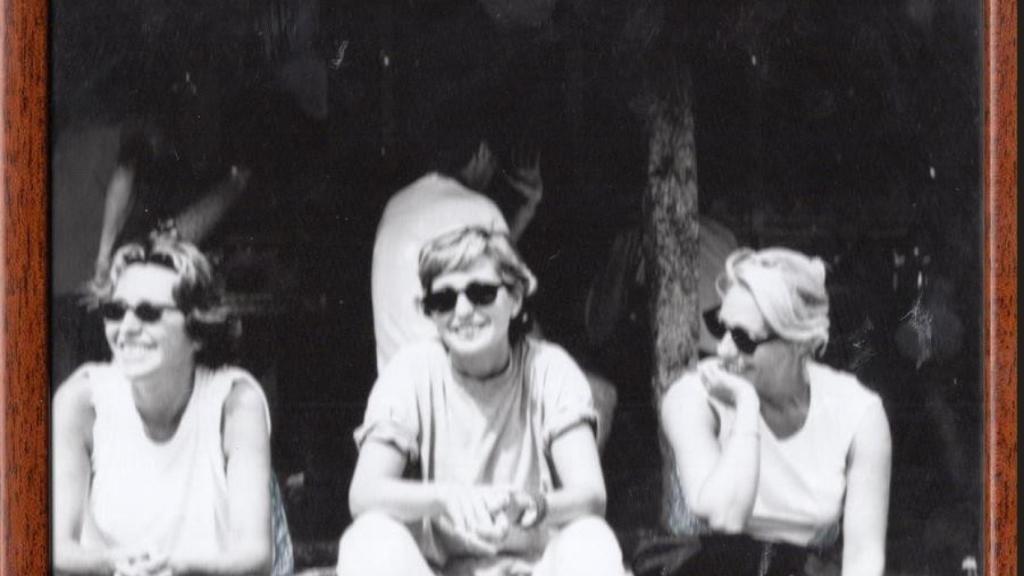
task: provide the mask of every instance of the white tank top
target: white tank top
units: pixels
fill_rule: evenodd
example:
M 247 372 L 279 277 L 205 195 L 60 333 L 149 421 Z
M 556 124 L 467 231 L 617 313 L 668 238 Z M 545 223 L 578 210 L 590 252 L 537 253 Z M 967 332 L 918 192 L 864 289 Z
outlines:
M 760 471 L 754 507 L 743 532 L 761 540 L 780 541 L 803 546 L 828 544 L 834 541 L 839 533 L 846 487 L 847 460 L 858 426 L 870 406 L 881 402 L 877 394 L 867 389 L 852 375 L 815 362 L 808 362 L 810 404 L 807 417 L 802 427 L 786 439 L 778 439 L 763 420 L 759 418 L 760 438 Z M 729 436 L 735 419 L 735 409 L 709 397 L 713 408 L 720 418 L 719 442 L 723 444 Z
M 229 524 L 226 467 L 222 444 L 221 425 L 224 404 L 234 382 L 244 382 L 263 393 L 253 377 L 239 368 L 227 367 L 215 370 L 197 366 L 194 389 L 174 436 L 164 442 L 155 442 L 146 436 L 142 420 L 132 398 L 130 384 L 115 368 L 95 364 L 87 375 L 98 383 L 92 389 L 96 416 L 93 430 L 92 477 L 81 541 L 84 547 L 149 547 L 173 555 L 187 552 L 191 555 L 216 554 L 227 547 Z M 263 403 L 269 429 L 269 413 L 265 399 Z

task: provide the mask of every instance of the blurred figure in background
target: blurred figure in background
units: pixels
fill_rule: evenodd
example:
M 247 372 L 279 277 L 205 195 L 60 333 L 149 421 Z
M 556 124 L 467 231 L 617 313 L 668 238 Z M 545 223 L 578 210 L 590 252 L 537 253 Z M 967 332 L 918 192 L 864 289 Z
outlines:
M 403 344 L 437 335 L 434 326 L 417 308 L 416 301 L 422 295 L 417 276 L 417 260 L 420 250 L 429 240 L 458 229 L 475 226 L 510 235 L 513 241 L 517 240 L 530 222 L 543 194 L 539 151 L 524 151 L 510 156 L 503 166 L 494 149 L 498 136 L 490 129 L 486 115 L 450 106 L 448 110 L 442 110 L 433 128 L 434 156 L 433 170 L 396 193 L 388 202 L 377 229 L 373 253 L 371 286 L 378 373 L 382 372 L 388 361 Z M 512 219 L 511 228 L 496 203 L 486 195 L 493 179 L 499 173 L 524 199 Z M 483 104 L 477 103 L 470 108 L 480 108 Z

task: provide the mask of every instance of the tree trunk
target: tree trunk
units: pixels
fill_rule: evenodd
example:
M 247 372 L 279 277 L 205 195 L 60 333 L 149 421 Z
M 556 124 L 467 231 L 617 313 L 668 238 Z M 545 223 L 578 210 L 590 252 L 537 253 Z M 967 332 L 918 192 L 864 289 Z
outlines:
M 644 198 L 645 255 L 652 334 L 653 399 L 657 410 L 664 393 L 681 375 L 695 357 L 699 337 L 697 276 L 699 247 L 697 171 L 690 75 L 686 67 L 670 59 L 669 70 L 663 70 L 670 80 L 663 89 L 649 96 L 645 105 L 650 131 L 647 187 Z M 659 433 L 659 447 L 662 458 L 662 521 L 667 525 L 670 512 L 679 492 L 675 487 L 674 460 L 665 440 Z

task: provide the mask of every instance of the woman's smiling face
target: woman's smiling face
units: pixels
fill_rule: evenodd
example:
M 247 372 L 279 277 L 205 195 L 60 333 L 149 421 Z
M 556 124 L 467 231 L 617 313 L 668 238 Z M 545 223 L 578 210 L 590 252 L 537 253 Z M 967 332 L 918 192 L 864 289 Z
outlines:
M 113 354 L 114 362 L 130 380 L 145 377 L 167 370 L 183 369 L 191 370 L 199 344 L 187 335 L 185 314 L 178 308 L 173 296 L 173 290 L 179 278 L 174 271 L 153 264 L 136 264 L 126 268 L 118 280 L 110 299 L 111 302 L 122 304 L 128 308 L 120 320 L 108 319 L 104 320 L 106 337 Z M 141 320 L 134 310 L 141 304 L 148 304 L 163 310 L 158 319 L 147 321 Z
M 503 359 L 510 347 L 509 328 L 511 321 L 520 311 L 523 299 L 503 282 L 491 260 L 480 259 L 468 268 L 444 273 L 435 278 L 431 285 L 431 294 L 453 291 L 456 295 L 454 306 L 451 310 L 436 310 L 429 313 L 442 340 L 454 357 L 464 360 L 485 361 L 489 359 Z M 495 289 L 493 302 L 473 302 L 465 291 L 475 284 L 477 289 L 486 287 Z
M 772 339 L 773 333 L 751 293 L 743 287 L 733 285 L 724 295 L 719 313 L 719 321 L 729 330 L 723 336 L 718 345 L 718 354 L 734 372 L 748 379 L 758 391 L 763 391 L 766 384 L 779 376 L 778 369 L 784 363 L 786 347 L 784 340 Z M 732 331 L 742 333 L 745 339 L 758 344 L 752 352 L 746 353 L 739 349 L 736 342 L 736 337 Z

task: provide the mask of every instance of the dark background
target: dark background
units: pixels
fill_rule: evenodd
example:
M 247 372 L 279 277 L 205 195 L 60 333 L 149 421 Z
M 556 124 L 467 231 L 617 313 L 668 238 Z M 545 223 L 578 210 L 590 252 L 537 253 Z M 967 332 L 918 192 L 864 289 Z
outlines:
M 143 123 L 155 126 L 168 145 L 140 177 L 141 210 L 169 213 L 192 200 L 236 162 L 255 172 L 245 196 L 204 246 L 220 262 L 245 329 L 241 360 L 268 387 L 275 410 L 274 465 L 289 494 L 289 518 L 302 563 L 331 563 L 329 550 L 348 521 L 345 496 L 355 454 L 350 432 L 358 423 L 375 374 L 368 268 L 376 222 L 389 195 L 425 171 L 435 118 L 486 101 L 487 118 L 515 140 L 529 140 L 542 148 L 545 199 L 520 245 L 542 284 L 536 304 L 545 332 L 617 384 L 620 404 L 604 459 L 611 523 L 623 535 L 657 524 L 659 477 L 642 293 L 614 341 L 595 344 L 586 340 L 582 301 L 616 234 L 637 227 L 647 174 L 646 96 L 665 72 L 664 61 L 688 70 L 692 80 L 701 212 L 726 224 L 747 246 L 787 245 L 828 260 L 835 330 L 828 360 L 857 374 L 883 397 L 892 423 L 895 448 L 887 562 L 893 574 L 958 573 L 962 556 L 979 553 L 981 497 L 980 356 L 980 6 L 951 0 L 702 2 L 619 0 L 401 0 L 387 1 L 253 0 L 238 2 L 110 0 L 100 8 L 71 0 L 51 2 L 52 147 L 73 134 Z M 53 204 L 96 201 L 73 188 L 54 191 Z M 53 239 L 57 251 L 77 239 L 55 221 Z M 512 209 L 516 199 L 497 189 L 496 200 Z

